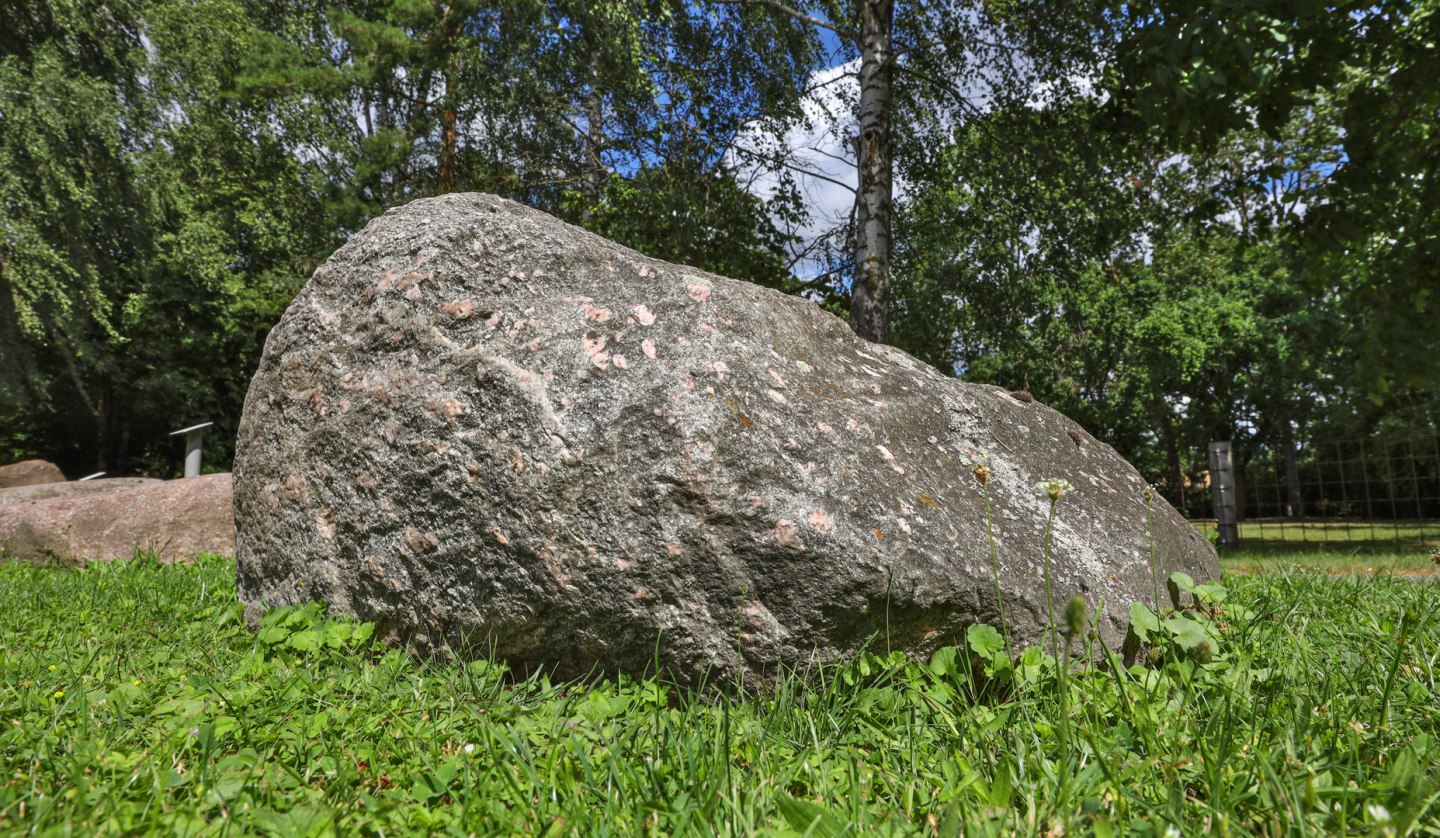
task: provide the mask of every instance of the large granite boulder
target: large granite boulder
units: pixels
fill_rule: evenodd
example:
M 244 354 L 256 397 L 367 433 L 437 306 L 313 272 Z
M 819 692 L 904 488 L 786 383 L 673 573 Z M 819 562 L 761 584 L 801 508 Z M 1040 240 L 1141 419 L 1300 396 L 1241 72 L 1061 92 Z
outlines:
M 33 459 L 6 465 L 0 465 L 0 490 L 17 487 L 64 482 L 66 478 L 57 465 L 45 460 Z
M 423 650 L 456 648 L 566 675 L 665 668 L 682 680 L 764 679 L 784 665 L 836 660 L 888 631 L 879 644 L 920 654 L 960 640 L 970 623 L 998 623 L 985 508 L 972 465 L 986 461 L 1007 622 L 1019 642 L 1040 642 L 1048 630 L 1042 560 L 1049 500 L 1034 485 L 1053 476 L 1075 485 L 1057 505 L 1051 547 L 1056 608 L 1077 592 L 1105 609 L 1098 627 L 1113 649 L 1123 638 L 1132 601 L 1152 599 L 1145 482 L 1119 455 L 1064 416 L 1022 395 L 954 380 L 896 350 L 859 340 L 844 323 L 803 299 L 644 256 L 524 206 L 486 195 L 458 194 L 413 202 L 377 218 L 318 269 L 269 337 L 240 424 L 235 473 L 239 593 L 254 618 L 261 608 L 313 600 L 379 625 L 384 635 Z M 1162 575 L 1181 569 L 1200 580 L 1218 574 L 1215 551 L 1180 515 L 1157 499 L 1152 536 Z
M 128 559 L 145 550 L 165 561 L 188 559 L 201 552 L 233 555 L 235 534 L 231 474 L 215 474 L 189 479 L 165 481 L 129 478 L 36 486 L 0 491 L 0 553 L 21 559 L 52 558 L 71 561 Z

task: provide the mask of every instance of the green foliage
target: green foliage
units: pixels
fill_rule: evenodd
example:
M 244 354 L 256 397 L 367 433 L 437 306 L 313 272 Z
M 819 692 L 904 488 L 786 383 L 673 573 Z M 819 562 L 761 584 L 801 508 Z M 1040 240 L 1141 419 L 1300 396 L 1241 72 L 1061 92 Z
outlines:
M 683 259 L 703 268 L 780 285 L 784 278 L 783 244 L 764 203 L 740 189 L 723 157 L 743 121 L 776 118 L 794 106 L 795 92 L 814 58 L 809 43 L 755 39 L 768 32 L 745 32 L 733 16 L 712 16 L 696 6 L 666 2 L 527 2 L 430 5 L 394 0 L 370 3 L 313 3 L 256 22 L 237 89 L 243 100 L 275 110 L 288 153 L 304 164 L 324 200 L 331 224 L 348 233 L 393 205 L 446 191 L 485 191 L 521 200 L 665 258 Z
M 174 473 L 180 452 L 164 432 L 191 421 L 216 420 L 206 461 L 222 467 L 264 337 L 317 262 L 389 205 L 451 190 L 481 190 L 519 199 L 657 256 L 811 296 L 843 315 L 849 293 L 850 227 L 843 225 L 802 257 L 832 269 L 812 280 L 797 280 L 794 231 L 807 227 L 798 161 L 782 139 L 819 118 L 801 105 L 818 69 L 859 56 L 852 36 L 862 4 L 794 3 L 841 32 L 828 34 L 771 3 L 531 0 L 434 4 L 400 0 L 312 0 L 280 4 L 233 0 L 126 0 L 114 3 L 20 0 L 0 23 L 0 460 L 43 454 L 76 471 Z M 1433 429 L 1440 398 L 1431 324 L 1438 274 L 1436 0 L 1279 10 L 1251 1 L 1208 7 L 1163 2 L 1116 7 L 1009 0 L 987 4 L 899 3 L 894 18 L 893 162 L 906 190 L 895 202 L 891 341 L 926 361 L 975 379 L 1030 389 L 1167 482 L 1176 501 L 1181 452 L 1221 436 L 1276 444 L 1310 428 L 1333 436 Z M 829 127 L 848 136 L 851 113 Z
M 673 160 L 658 166 L 644 166 L 630 178 L 611 174 L 597 204 L 588 208 L 588 228 L 649 255 L 679 264 L 701 266 L 710 271 L 789 291 L 800 289 L 789 269 L 786 247 L 792 239 L 774 227 L 766 212 L 773 208 L 742 190 L 729 169 L 718 163 L 708 167 L 695 166 L 693 161 Z
M 231 431 L 263 337 L 298 286 L 323 237 L 293 161 L 278 153 L 261 115 L 228 107 L 222 98 L 234 71 L 234 43 L 245 31 L 247 9 L 239 3 L 216 0 L 204 4 L 154 0 L 107 5 L 103 13 L 91 15 L 70 4 L 36 2 L 31 10 L 35 25 L 17 31 L 24 39 L 0 58 L 0 197 L 8 211 L 0 226 L 0 341 L 8 362 L 0 373 L 1 456 L 41 451 L 75 469 L 172 471 L 176 457 L 165 432 L 189 420 L 209 418 Z M 227 458 L 229 434 L 211 435 L 214 459 Z
M 1132 653 L 1144 647 L 1150 657 L 1163 660 L 1168 652 L 1179 652 L 1204 664 L 1215 660 L 1216 649 L 1220 649 L 1227 626 L 1223 628 L 1216 618 L 1224 612 L 1217 606 L 1226 599 L 1226 587 L 1215 582 L 1198 585 L 1186 573 L 1173 573 L 1167 582 L 1173 609 L 1158 613 L 1143 603 L 1137 601 L 1130 606 L 1130 636 L 1142 646 L 1132 647 Z M 1182 592 L 1189 594 L 1190 607 L 1181 607 Z
M 262 617 L 257 632 L 257 641 L 277 654 L 288 651 L 313 652 L 323 649 L 347 649 L 364 650 L 373 632 L 374 625 L 327 618 L 320 603 L 310 603 L 300 607 L 273 609 Z
M 966 632 L 966 639 L 967 647 L 974 653 L 984 660 L 990 660 L 998 653 L 1005 652 L 1005 640 L 993 627 L 982 624 L 977 624 L 968 628 Z
M 1373 392 L 1408 383 L 1434 387 L 1440 372 L 1428 335 L 1433 317 L 1434 289 L 1440 286 L 1440 189 L 1436 185 L 1440 91 L 1433 81 L 1440 72 L 1440 4 L 1427 0 L 1285 6 L 1247 1 L 1207 5 L 1162 1 L 1113 7 L 1123 38 L 1106 82 L 1116 123 L 1134 132 L 1153 125 L 1174 148 L 1209 151 L 1236 134 L 1260 130 L 1272 138 L 1284 139 L 1293 119 L 1321 116 L 1331 128 L 1331 163 L 1317 170 L 1324 177 L 1303 218 L 1295 218 L 1296 236 L 1345 277 L 1343 301 L 1366 332 L 1364 363 Z M 1311 290 L 1333 288 L 1329 277 L 1314 277 Z M 1287 162 L 1284 155 L 1272 159 L 1278 169 Z
M 1313 187 L 1311 172 L 1297 161 L 1284 189 L 1255 193 L 1261 160 L 1276 150 L 1238 144 L 1212 159 L 1187 164 L 1156 158 L 1147 142 L 1101 132 L 1094 109 L 1084 105 L 998 113 L 961 131 L 940 156 L 939 176 L 917 196 L 904 216 L 912 244 L 900 261 L 898 298 L 917 313 L 897 328 L 906 348 L 971 379 L 1030 389 L 1038 399 L 1066 413 L 1166 484 L 1177 502 L 1182 455 L 1218 438 L 1280 443 L 1299 427 L 1349 422 L 1365 383 L 1354 364 L 1358 328 L 1333 296 L 1312 294 L 1304 281 L 1329 269 L 1279 239 L 1295 202 Z
M 404 201 L 457 189 L 493 192 L 527 201 L 665 258 L 780 287 L 792 286 L 779 221 L 794 224 L 798 197 L 792 188 L 765 202 L 739 188 L 726 151 L 741 123 L 784 118 L 814 60 L 813 43 L 768 25 L 755 28 L 684 3 L 424 3 L 406 1 L 260 4 L 237 0 L 132 0 L 89 13 L 90 5 L 34 0 L 15 10 L 24 25 L 4 26 L 0 71 L 0 269 L 0 461 L 43 453 L 73 471 L 175 473 L 179 453 L 165 431 L 197 420 L 215 420 L 219 433 L 207 435 L 209 463 L 226 465 L 246 390 L 267 333 L 317 262 L 375 215 Z

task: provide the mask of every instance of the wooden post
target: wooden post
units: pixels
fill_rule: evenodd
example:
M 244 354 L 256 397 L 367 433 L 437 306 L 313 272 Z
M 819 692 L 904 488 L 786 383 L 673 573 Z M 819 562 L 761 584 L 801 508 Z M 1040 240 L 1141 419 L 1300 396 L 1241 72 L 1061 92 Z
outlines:
M 1209 449 L 1210 474 L 1214 511 L 1219 531 L 1219 549 L 1232 549 L 1239 545 L 1238 524 L 1237 493 L 1231 442 L 1210 442 Z

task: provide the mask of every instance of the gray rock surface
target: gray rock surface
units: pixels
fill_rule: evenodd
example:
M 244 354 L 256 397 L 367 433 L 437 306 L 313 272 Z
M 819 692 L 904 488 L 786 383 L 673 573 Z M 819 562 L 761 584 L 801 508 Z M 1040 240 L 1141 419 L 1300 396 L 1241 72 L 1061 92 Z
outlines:
M 22 560 L 49 557 L 76 562 L 132 558 L 138 551 L 152 551 L 165 562 L 187 559 L 201 552 L 232 555 L 235 536 L 231 474 L 216 474 L 181 480 L 163 481 L 127 478 L 66 483 L 0 491 L 0 550 Z
M 435 651 L 446 644 L 571 677 L 595 670 L 641 673 L 658 663 L 682 680 L 765 680 L 780 666 L 837 660 L 888 630 L 888 646 L 920 654 L 961 641 L 967 625 L 997 620 L 984 503 L 971 466 L 986 456 L 1008 625 L 1020 642 L 1040 642 L 1047 630 L 1042 561 L 1048 502 L 1033 484 L 1060 477 L 1075 485 L 1055 510 L 1052 551 L 1056 612 L 1077 591 L 1105 609 L 1098 626 L 1113 649 L 1121 643 L 1131 602 L 1152 598 L 1144 480 L 1119 455 L 1054 410 L 997 388 L 956 381 L 896 350 L 857 339 L 844 323 L 802 299 L 643 256 L 534 210 L 487 195 L 459 194 L 412 202 L 373 221 L 317 271 L 269 337 L 240 422 L 235 477 L 239 593 L 252 609 L 315 600 L 377 624 L 388 638 Z M 1219 572 L 1214 550 L 1176 511 L 1156 499 L 1153 532 L 1162 575 L 1179 569 L 1206 580 Z
M 0 466 L 0 489 L 63 482 L 67 479 L 56 465 L 48 461 L 35 459 Z

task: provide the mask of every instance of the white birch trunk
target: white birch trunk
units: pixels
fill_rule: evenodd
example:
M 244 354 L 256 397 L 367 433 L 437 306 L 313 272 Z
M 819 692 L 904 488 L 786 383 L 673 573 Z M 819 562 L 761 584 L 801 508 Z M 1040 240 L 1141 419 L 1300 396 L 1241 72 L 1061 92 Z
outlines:
M 879 343 L 887 342 L 891 275 L 891 244 L 893 185 L 892 126 L 893 64 L 892 41 L 894 0 L 859 0 L 861 62 L 859 74 L 860 94 L 856 148 L 858 175 L 856 206 L 855 274 L 851 294 L 851 327 L 861 337 Z

